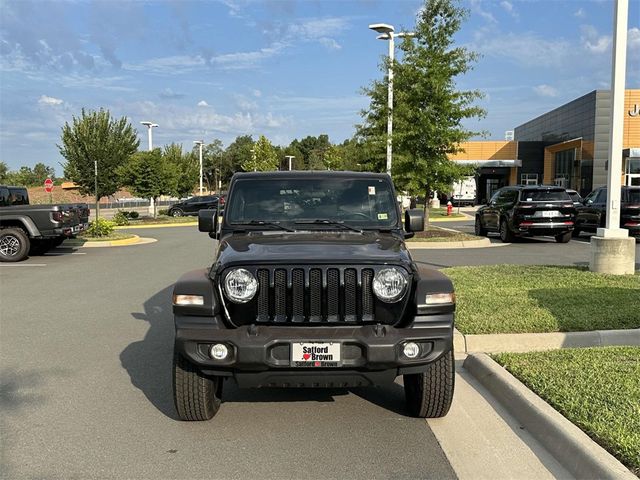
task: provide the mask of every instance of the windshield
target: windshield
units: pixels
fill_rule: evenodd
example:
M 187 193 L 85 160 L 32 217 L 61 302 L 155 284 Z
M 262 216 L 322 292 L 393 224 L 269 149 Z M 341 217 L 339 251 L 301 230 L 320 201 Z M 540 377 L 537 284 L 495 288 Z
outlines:
M 397 208 L 390 182 L 376 178 L 355 179 L 327 178 L 299 178 L 280 179 L 276 178 L 262 179 L 253 178 L 235 181 L 227 207 L 227 222 L 231 224 L 246 224 L 252 221 L 289 223 L 293 225 L 304 223 L 306 228 L 314 226 L 305 223 L 315 220 L 325 220 L 331 222 L 340 222 L 365 228 L 391 228 L 397 225 Z M 327 228 L 330 223 L 320 223 L 316 228 Z

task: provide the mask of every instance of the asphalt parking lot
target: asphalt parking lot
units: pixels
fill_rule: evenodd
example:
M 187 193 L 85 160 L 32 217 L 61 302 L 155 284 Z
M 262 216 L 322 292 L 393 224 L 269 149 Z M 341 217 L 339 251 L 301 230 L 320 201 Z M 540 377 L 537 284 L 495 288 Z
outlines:
M 211 422 L 187 423 L 177 421 L 172 402 L 170 372 L 173 336 L 170 297 L 172 284 L 183 272 L 207 265 L 212 259 L 213 241 L 192 227 L 137 230 L 139 235 L 157 238 L 158 242 L 142 246 L 84 249 L 58 248 L 49 255 L 33 257 L 16 265 L 0 264 L 1 340 L 1 378 L 0 399 L 2 440 L 0 469 L 4 478 L 245 478 L 259 475 L 264 478 L 456 478 L 451 459 L 466 463 L 466 471 L 478 473 L 482 467 L 496 472 L 497 465 L 481 455 L 463 455 L 460 442 L 445 442 L 439 435 L 449 435 L 456 423 L 471 452 L 489 451 L 508 468 L 520 468 L 511 458 L 523 459 L 521 451 L 496 448 L 497 437 L 506 445 L 528 441 L 497 407 L 487 407 L 487 415 L 502 433 L 489 435 L 476 415 L 460 410 L 464 396 L 460 392 L 449 418 L 429 423 L 405 416 L 402 389 L 398 384 L 382 388 L 343 390 L 240 390 L 230 384 L 223 393 L 223 408 Z M 414 253 L 417 260 L 439 267 L 482 263 L 551 263 L 572 265 L 588 262 L 589 246 L 583 241 L 561 245 L 543 240 L 470 250 L 425 250 Z M 458 392 L 471 391 L 470 403 L 488 402 L 485 395 L 461 376 Z M 555 467 L 537 447 L 525 448 L 532 460 L 552 472 Z M 480 431 L 486 446 L 475 442 L 470 434 L 472 427 Z M 524 459 L 520 466 L 535 475 Z

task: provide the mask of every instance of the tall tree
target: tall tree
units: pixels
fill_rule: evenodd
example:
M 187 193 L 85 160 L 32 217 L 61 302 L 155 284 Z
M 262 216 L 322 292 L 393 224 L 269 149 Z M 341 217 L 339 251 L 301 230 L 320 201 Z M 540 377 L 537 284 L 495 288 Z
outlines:
M 262 134 L 254 145 L 251 158 L 243 163 L 242 167 L 244 171 L 268 171 L 277 170 L 278 166 L 278 155 L 275 149 L 269 140 Z
M 182 197 L 191 195 L 198 181 L 199 173 L 199 168 L 198 161 L 193 153 L 183 153 L 182 145 L 174 143 L 165 146 L 163 150 L 162 155 L 175 174 L 175 194 Z
M 251 160 L 252 158 L 252 153 L 251 151 L 254 147 L 255 143 L 251 135 L 242 135 L 244 136 L 239 136 L 226 148 L 224 156 L 224 164 L 222 177 L 223 183 L 227 183 L 235 172 L 243 171 L 242 165 Z
M 48 166 L 43 163 L 37 163 L 32 170 L 34 185 L 42 185 L 47 178 L 55 179 L 55 171 L 53 167 Z
M 461 123 L 466 119 L 484 117 L 485 111 L 473 103 L 483 96 L 479 91 L 459 91 L 456 86 L 456 79 L 469 71 L 479 56 L 465 47 L 454 46 L 454 37 L 468 15 L 468 11 L 460 7 L 453 0 L 426 0 L 422 9 L 418 11 L 414 39 L 406 37 L 400 47 L 403 53 L 402 61 L 394 62 L 394 101 L 393 110 L 394 132 L 393 137 L 394 155 L 393 174 L 398 186 L 413 193 L 425 192 L 427 200 L 432 191 L 441 188 L 446 188 L 445 183 L 453 181 L 467 174 L 467 170 L 448 160 L 448 156 L 460 150 L 459 144 L 480 133 L 469 130 Z M 365 92 L 371 97 L 370 109 L 364 113 L 364 124 L 360 131 L 382 145 L 385 135 L 387 112 L 387 78 L 372 84 Z M 428 202 L 425 202 L 425 212 L 428 220 Z
M 0 183 L 4 183 L 6 182 L 8 177 L 9 171 L 8 165 L 3 161 L 0 161 Z
M 177 174 L 175 165 L 169 162 L 168 158 L 162 155 L 160 148 L 157 148 L 151 151 L 138 152 L 131 156 L 127 162 L 118 168 L 118 176 L 122 181 L 123 185 L 128 187 L 134 195 L 144 198 L 154 198 L 154 217 L 157 217 L 157 198 L 162 195 L 167 195 L 176 191 L 177 181 Z
M 136 131 L 125 117 L 118 119 L 112 118 L 108 110 L 88 111 L 82 109 L 80 117 L 73 117 L 71 124 L 67 123 L 62 127 L 61 143 L 58 147 L 61 154 L 66 160 L 64 166 L 64 176 L 79 186 L 80 193 L 87 195 L 94 194 L 97 198 L 112 195 L 122 186 L 120 179 L 115 173 L 136 151 L 139 145 Z M 97 193 L 95 189 L 94 164 L 97 160 Z
M 224 151 L 222 142 L 218 139 L 214 139 L 203 148 L 203 174 L 209 191 L 216 190 L 218 189 L 217 184 L 221 177 L 221 172 L 224 167 Z

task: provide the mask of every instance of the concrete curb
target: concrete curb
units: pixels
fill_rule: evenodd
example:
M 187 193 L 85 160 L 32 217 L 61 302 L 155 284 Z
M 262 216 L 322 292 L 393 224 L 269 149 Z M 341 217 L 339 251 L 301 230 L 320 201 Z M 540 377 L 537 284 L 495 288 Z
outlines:
M 410 249 L 440 249 L 463 248 L 483 248 L 492 246 L 491 242 L 487 237 L 479 240 L 459 241 L 453 241 L 449 242 L 445 241 L 431 242 L 406 242 L 407 247 Z
M 153 243 L 157 241 L 157 239 L 151 238 L 142 238 L 136 235 L 131 238 L 121 240 L 107 241 L 102 241 L 86 242 L 81 245 L 75 245 L 72 243 L 67 246 L 73 247 L 82 248 L 97 248 L 114 247 L 127 246 L 140 245 L 144 244 Z
M 429 222 L 448 222 L 463 221 L 475 218 L 465 213 L 461 213 L 459 217 L 445 217 L 429 218 Z
M 130 225 L 116 226 L 115 229 L 118 230 L 137 229 L 160 228 L 182 227 L 187 226 L 196 226 L 199 224 L 196 222 L 188 222 L 183 223 L 158 224 L 146 225 Z
M 487 353 L 510 352 L 525 352 L 564 348 L 571 348 L 605 346 L 640 346 L 640 329 L 625 329 L 621 330 L 603 330 L 580 332 L 526 333 L 516 334 L 471 334 L 465 335 L 455 330 L 459 336 L 458 343 L 454 342 L 455 352 L 462 353 L 482 352 Z
M 638 480 L 635 476 L 621 463 L 596 443 L 586 434 L 531 391 L 505 369 L 500 366 L 485 354 L 471 354 L 465 360 L 463 366 L 472 375 L 530 432 L 565 468 L 577 478 L 610 479 L 621 479 Z

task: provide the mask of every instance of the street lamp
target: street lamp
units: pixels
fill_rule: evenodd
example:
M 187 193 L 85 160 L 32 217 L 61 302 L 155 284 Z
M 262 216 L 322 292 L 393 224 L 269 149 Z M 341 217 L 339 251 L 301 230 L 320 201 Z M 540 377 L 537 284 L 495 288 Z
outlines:
M 250 153 L 251 151 L 252 156 L 252 160 L 254 165 L 254 172 L 257 171 L 256 158 L 256 153 L 255 148 L 251 148 Z
M 148 129 L 148 150 L 151 151 L 153 150 L 153 136 L 152 134 L 153 128 L 157 127 L 160 125 L 147 121 L 142 121 L 141 124 L 146 126 Z
M 199 195 L 202 196 L 203 192 L 203 152 L 202 150 L 204 143 L 202 140 L 200 140 L 192 142 L 199 146 L 199 162 L 200 166 L 199 183 Z
M 389 60 L 388 73 L 388 110 L 387 139 L 386 169 L 388 174 L 391 175 L 392 159 L 392 144 L 393 116 L 392 112 L 393 106 L 393 66 L 395 49 L 394 40 L 395 37 L 412 37 L 416 34 L 412 32 L 401 32 L 395 35 L 393 25 L 380 23 L 368 25 L 370 29 L 381 34 L 376 39 L 385 40 L 389 40 L 389 51 L 388 56 Z
M 291 171 L 292 169 L 292 159 L 296 158 L 295 157 L 295 156 L 288 155 L 284 157 L 286 158 L 284 159 L 288 159 L 288 170 Z
M 148 151 L 153 151 L 153 128 L 159 127 L 159 125 L 149 121 L 142 121 L 140 123 L 148 128 Z M 155 217 L 155 209 L 154 200 L 155 199 L 151 198 L 149 208 L 149 214 L 151 214 Z

